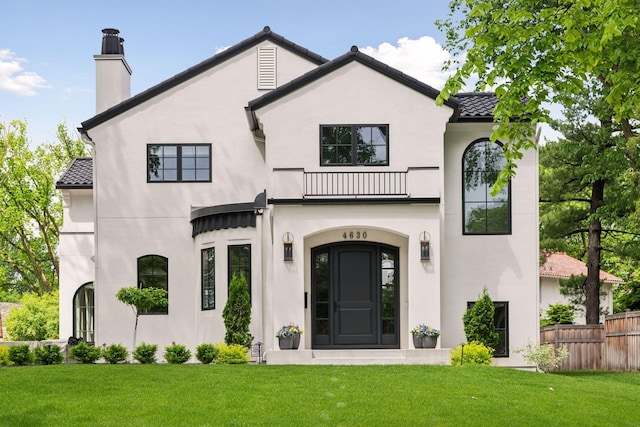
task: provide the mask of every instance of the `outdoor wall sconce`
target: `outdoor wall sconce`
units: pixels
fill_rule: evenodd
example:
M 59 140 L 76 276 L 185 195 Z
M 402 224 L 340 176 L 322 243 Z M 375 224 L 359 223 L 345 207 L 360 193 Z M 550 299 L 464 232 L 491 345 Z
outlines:
M 294 239 L 293 234 L 289 232 L 285 232 L 282 238 L 284 251 L 283 258 L 285 262 L 289 262 L 293 261 L 293 243 Z
M 420 235 L 419 240 L 420 238 L 420 257 L 421 261 L 429 261 L 430 259 L 430 235 L 427 231 L 423 231 Z

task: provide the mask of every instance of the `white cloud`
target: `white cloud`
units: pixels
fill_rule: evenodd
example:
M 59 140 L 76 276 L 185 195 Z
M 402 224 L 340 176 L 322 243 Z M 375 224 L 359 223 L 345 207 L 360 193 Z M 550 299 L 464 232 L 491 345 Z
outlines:
M 359 49 L 364 53 L 423 82 L 437 89 L 441 89 L 446 81 L 451 72 L 442 70 L 442 66 L 447 60 L 451 59 L 451 55 L 431 37 L 424 36 L 416 40 L 405 37 L 399 39 L 396 46 L 386 42 L 381 44 L 376 48 L 369 46 Z
M 8 49 L 2 49 L 0 52 L 0 90 L 11 92 L 24 96 L 32 96 L 36 95 L 35 89 L 48 87 L 44 78 L 33 72 L 24 71 L 21 64 L 27 60 L 15 56 L 15 53 Z

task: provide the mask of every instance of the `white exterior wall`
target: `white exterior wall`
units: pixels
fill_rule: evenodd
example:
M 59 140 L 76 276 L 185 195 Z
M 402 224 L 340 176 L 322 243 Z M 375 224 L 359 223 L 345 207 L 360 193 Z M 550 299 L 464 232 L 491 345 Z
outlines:
M 94 280 L 95 266 L 92 258 L 94 254 L 94 237 L 93 232 L 94 226 L 93 199 L 91 190 L 73 189 L 75 190 L 63 190 L 63 214 L 64 222 L 60 232 L 58 249 L 60 260 L 60 289 L 59 293 L 60 305 L 60 338 L 65 339 L 73 335 L 73 298 L 79 287 Z
M 549 306 L 557 303 L 570 304 L 569 298 L 560 293 L 559 279 L 554 277 L 540 277 L 540 303 L 539 305 L 541 318 L 545 317 Z M 605 311 L 605 314 L 613 314 L 613 292 L 611 283 L 603 283 L 600 290 L 605 294 L 600 301 L 600 308 Z M 575 312 L 574 324 L 585 325 L 586 321 L 584 310 L 580 312 Z M 604 322 L 604 315 L 601 315 L 601 322 Z
M 298 90 L 295 95 L 274 102 L 258 110 L 257 114 L 266 135 L 267 170 L 272 173 L 267 193 L 270 198 L 302 198 L 302 171 L 366 172 L 405 171 L 409 168 L 429 167 L 433 169 L 409 171 L 408 186 L 412 198 L 442 196 L 442 168 L 444 164 L 443 137 L 446 122 L 452 113 L 452 109 L 437 107 L 429 98 L 362 65 L 354 62 Z M 265 319 L 273 319 L 271 337 L 283 325 L 293 321 L 309 332 L 303 335 L 303 347 L 309 349 L 311 344 L 311 249 L 320 245 L 344 241 L 343 232 L 367 232 L 367 241 L 399 247 L 400 269 L 400 348 L 410 348 L 410 329 L 419 323 L 427 323 L 439 327 L 441 318 L 439 251 L 440 234 L 438 205 L 385 204 L 381 205 L 337 205 L 330 206 L 274 206 L 271 214 L 273 218 L 273 279 L 266 282 L 266 294 L 273 298 L 265 306 Z M 389 166 L 361 167 L 320 167 L 320 125 L 336 125 L 341 124 L 389 124 Z M 421 262 L 419 236 L 424 229 L 431 234 L 432 261 Z M 294 262 L 283 263 L 282 236 L 286 231 L 294 234 Z M 308 293 L 308 309 L 303 306 L 304 292 Z M 266 343 L 277 348 L 274 337 Z
M 539 271 L 537 151 L 528 150 L 518 162 L 517 174 L 511 184 L 511 211 L 512 231 L 511 235 L 463 235 L 462 198 L 462 156 L 467 146 L 476 139 L 489 137 L 493 123 L 466 124 L 456 123 L 448 125 L 445 141 L 445 200 L 442 226 L 444 238 L 442 253 L 442 296 L 443 318 L 442 346 L 455 347 L 465 341 L 462 319 L 468 301 L 476 301 L 484 286 L 488 288 L 491 300 L 508 302 L 508 324 L 509 358 L 494 358 L 495 365 L 512 365 L 525 364 L 520 355 L 514 351 L 531 342 L 539 342 L 538 307 L 538 275 Z
M 201 326 L 198 319 L 220 315 L 227 295 L 227 280 L 217 280 L 216 295 L 221 298 L 216 302 L 216 314 L 202 313 L 200 299 L 200 251 L 202 243 L 197 244 L 191 236 L 190 212 L 192 206 L 205 206 L 252 201 L 266 186 L 263 146 L 255 142 L 248 128 L 244 108 L 248 101 L 265 93 L 257 90 L 257 47 L 254 47 L 192 79 L 90 130 L 89 135 L 95 144 L 94 185 L 97 212 L 96 321 L 96 339 L 98 343 L 121 343 L 131 347 L 134 321 L 131 309 L 115 299 L 115 293 L 122 287 L 137 286 L 137 257 L 155 254 L 169 259 L 169 315 L 141 315 L 137 340 L 157 343 L 161 349 L 173 341 L 182 343 L 191 348 L 201 342 L 222 341 L 225 328 Z M 147 183 L 147 144 L 211 143 L 212 183 Z M 316 66 L 278 46 L 278 70 L 284 76 L 301 74 Z M 246 234 L 241 228 L 228 233 L 229 241 Z M 260 292 L 255 292 L 253 302 L 255 308 L 261 305 Z M 254 271 L 259 272 L 260 261 L 253 256 Z M 257 339 L 261 339 L 259 324 L 254 326 Z M 218 270 L 226 270 L 226 264 L 217 263 Z M 258 276 L 253 284 L 259 288 L 261 284 Z
M 421 205 L 351 205 L 347 206 L 274 206 L 273 280 L 266 283 L 267 292 L 274 299 L 267 307 L 274 314 L 266 318 L 273 318 L 273 336 L 280 327 L 291 322 L 298 323 L 307 333 L 302 336 L 301 348 L 311 349 L 311 264 L 311 249 L 329 243 L 352 242 L 375 242 L 397 247 L 399 252 L 400 326 L 400 348 L 410 348 L 410 329 L 418 323 L 428 323 L 436 326 L 440 324 L 440 280 L 439 257 L 435 254 L 430 261 L 420 262 L 418 233 L 423 229 L 433 229 L 432 242 L 439 242 L 438 225 L 438 207 Z M 282 236 L 286 231 L 294 235 L 293 252 L 293 262 L 283 262 Z M 367 238 L 343 238 L 345 232 L 366 233 Z M 276 338 L 267 339 L 267 349 L 271 346 L 277 348 Z M 437 254 L 440 248 L 436 243 L 432 245 L 432 253 Z M 308 309 L 304 308 L 304 293 L 307 292 Z

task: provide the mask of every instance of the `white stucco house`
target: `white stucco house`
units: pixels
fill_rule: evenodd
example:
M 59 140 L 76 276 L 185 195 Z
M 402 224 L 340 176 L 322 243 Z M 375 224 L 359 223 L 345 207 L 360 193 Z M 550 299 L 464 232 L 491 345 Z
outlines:
M 461 316 L 486 285 L 496 305 L 496 327 L 503 339 L 494 359 L 496 365 L 519 366 L 524 362 L 513 350 L 538 339 L 539 290 L 537 153 L 529 150 L 519 164 L 517 177 L 495 197 L 488 192 L 504 160 L 500 145 L 489 142 L 495 98 L 489 93 L 464 93 L 437 107 L 434 101 L 439 91 L 366 55 L 354 47 L 330 61 L 265 28 L 261 32 L 131 98 L 129 86 L 131 72 L 117 30 L 104 29 L 102 52 L 96 56 L 96 115 L 83 122 L 78 131 L 93 148 L 93 158 L 76 159 L 58 183 L 65 199 L 64 220 L 60 238 L 61 278 L 61 336 L 81 336 L 97 345 L 115 343 L 130 345 L 134 319 L 130 309 L 115 299 L 116 290 L 126 286 L 159 286 L 168 290 L 168 308 L 141 317 L 137 340 L 165 346 L 174 341 L 194 349 L 199 343 L 223 341 L 224 329 L 222 315 L 231 274 L 242 271 L 247 275 L 252 304 L 252 335 L 263 344 L 267 363 L 317 363 L 347 360 L 351 363 L 422 363 L 448 360 L 448 349 L 465 341 Z M 443 330 L 436 350 L 413 349 L 410 330 L 421 322 Z M 299 351 L 279 351 L 275 331 L 292 321 L 305 329 Z
M 570 304 L 569 297 L 562 295 L 560 291 L 560 279 L 568 279 L 572 276 L 587 276 L 587 264 L 562 252 L 554 252 L 544 256 L 544 261 L 540 266 L 540 304 L 541 316 L 544 317 L 549 306 L 557 303 Z M 617 284 L 624 284 L 623 280 L 610 273 L 600 270 L 601 289 L 600 287 L 601 295 L 600 307 L 603 314 L 600 321 L 603 322 L 605 314 L 613 314 L 613 286 Z M 574 324 L 586 324 L 586 320 L 584 310 L 576 312 L 574 320 Z

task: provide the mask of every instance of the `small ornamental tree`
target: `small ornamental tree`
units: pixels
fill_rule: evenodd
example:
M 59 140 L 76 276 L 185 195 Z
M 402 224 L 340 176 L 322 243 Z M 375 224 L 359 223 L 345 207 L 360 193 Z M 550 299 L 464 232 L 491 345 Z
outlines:
M 468 342 L 476 341 L 483 344 L 491 349 L 495 349 L 499 341 L 499 336 L 495 329 L 494 317 L 495 311 L 493 303 L 485 286 L 482 292 L 472 308 L 467 309 L 463 317 L 464 331 Z
M 225 337 L 225 342 L 227 345 L 238 344 L 248 348 L 250 347 L 254 337 L 249 333 L 249 327 L 251 320 L 251 305 L 247 281 L 243 274 L 237 275 L 234 274 L 229 287 L 229 296 L 222 314 L 226 330 Z
M 135 314 L 135 321 L 133 337 L 133 348 L 136 349 L 136 338 L 138 322 L 140 313 L 156 308 L 167 307 L 168 304 L 167 291 L 163 289 L 151 287 L 141 289 L 136 287 L 128 287 L 122 288 L 116 293 L 116 298 L 120 301 L 130 306 Z

